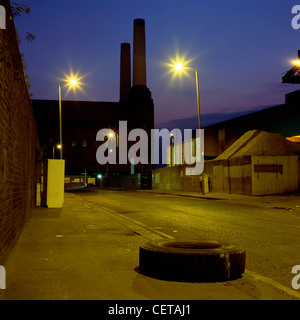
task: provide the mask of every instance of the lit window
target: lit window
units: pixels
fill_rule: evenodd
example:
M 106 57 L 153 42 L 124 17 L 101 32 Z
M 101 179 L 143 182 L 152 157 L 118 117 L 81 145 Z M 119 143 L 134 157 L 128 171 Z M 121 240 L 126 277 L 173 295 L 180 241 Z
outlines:
M 76 147 L 76 139 L 74 138 L 72 138 L 72 147 Z
M 84 136 L 83 141 L 82 147 L 83 145 L 83 147 L 87 147 L 87 140 Z

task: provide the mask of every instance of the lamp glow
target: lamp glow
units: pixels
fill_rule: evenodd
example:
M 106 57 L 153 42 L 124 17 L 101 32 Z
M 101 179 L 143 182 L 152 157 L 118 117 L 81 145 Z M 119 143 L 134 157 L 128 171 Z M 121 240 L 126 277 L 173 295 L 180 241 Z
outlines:
M 77 84 L 77 80 L 75 79 L 71 79 L 69 83 L 71 83 L 69 84 L 73 86 Z
M 108 135 L 109 138 L 114 138 L 115 134 L 114 132 L 109 132 Z
M 294 60 L 290 60 L 289 63 L 294 66 L 300 66 L 300 61 L 298 58 L 297 60 L 293 59 Z
M 175 65 L 176 70 L 180 71 L 181 70 L 183 69 L 183 65 L 179 63 Z
M 164 64 L 171 67 L 171 72 L 173 72 L 173 74 L 172 81 L 176 73 L 177 74 L 188 74 L 186 70 L 187 69 L 193 69 L 195 70 L 196 82 L 197 98 L 198 118 L 198 128 L 201 129 L 200 114 L 200 108 L 199 89 L 199 82 L 198 71 L 196 67 L 192 66 L 189 62 L 193 61 L 191 59 L 187 61 L 185 57 L 181 57 L 177 54 L 175 58 L 176 59 L 170 59 L 171 63 L 167 64 Z
M 83 90 L 79 87 L 83 84 L 79 81 L 84 77 L 80 77 L 76 74 L 72 74 L 74 73 L 72 71 L 71 76 L 65 76 L 65 79 L 60 81 L 58 85 L 59 99 L 59 127 L 60 133 L 59 131 L 60 139 L 59 144 L 56 148 L 60 149 L 60 157 L 62 160 L 62 116 L 61 111 L 62 107 L 61 94 L 61 85 L 69 86 L 68 87 L 68 94 L 71 89 L 75 90 L 78 89 L 82 91 Z
M 80 91 L 84 93 L 82 86 L 84 86 L 84 83 L 81 81 L 87 76 L 85 75 L 81 75 L 80 77 L 79 73 L 75 73 L 71 71 L 69 75 L 65 74 L 64 73 L 64 78 L 61 79 L 60 83 L 65 85 L 64 86 L 67 88 L 66 96 L 67 95 L 72 91 Z

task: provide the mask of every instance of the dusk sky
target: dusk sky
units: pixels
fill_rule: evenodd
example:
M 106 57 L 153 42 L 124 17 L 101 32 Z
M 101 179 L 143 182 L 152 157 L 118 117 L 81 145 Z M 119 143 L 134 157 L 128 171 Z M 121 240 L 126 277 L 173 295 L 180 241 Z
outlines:
M 155 109 L 155 127 L 176 127 L 197 128 L 197 109 L 195 76 L 192 70 L 188 71 L 189 76 L 173 77 L 166 65 L 178 57 L 198 68 L 200 84 L 200 99 L 202 122 L 203 126 L 245 113 L 284 103 L 284 95 L 289 92 L 300 89 L 300 86 L 282 84 L 281 79 L 284 73 L 292 67 L 291 60 L 296 60 L 300 44 L 300 30 L 294 30 L 291 25 L 292 17 L 292 7 L 300 2 L 287 0 L 253 0 L 249 1 L 233 0 L 111 0 L 103 1 L 53 0 L 49 1 L 32 0 L 23 2 L 31 8 L 31 15 L 14 18 L 21 40 L 27 31 L 36 35 L 36 40 L 29 44 L 23 40 L 19 50 L 24 53 L 33 99 L 58 99 L 58 82 L 72 72 L 82 77 L 83 90 L 75 93 L 63 89 L 62 98 L 66 100 L 109 101 L 119 101 L 120 53 L 121 42 L 129 42 L 133 50 L 133 21 L 137 18 L 145 19 L 146 29 L 147 85 L 152 93 Z

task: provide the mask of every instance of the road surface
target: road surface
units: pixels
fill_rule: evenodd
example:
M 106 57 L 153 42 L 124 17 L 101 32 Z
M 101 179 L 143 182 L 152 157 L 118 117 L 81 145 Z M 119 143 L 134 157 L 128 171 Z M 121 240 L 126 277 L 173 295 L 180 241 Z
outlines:
M 238 246 L 246 250 L 246 269 L 256 277 L 263 279 L 280 288 L 288 288 L 292 290 L 291 283 L 294 276 L 291 272 L 293 266 L 300 265 L 300 248 L 299 243 L 300 221 L 300 209 L 297 205 L 291 210 L 286 202 L 283 206 L 274 205 L 264 197 L 247 197 L 240 200 L 233 199 L 203 198 L 187 197 L 142 191 L 119 191 L 95 189 L 82 189 L 75 192 L 92 206 L 104 208 L 110 213 L 119 215 L 134 222 L 144 224 L 152 231 L 165 237 L 180 239 L 201 239 L 218 240 Z

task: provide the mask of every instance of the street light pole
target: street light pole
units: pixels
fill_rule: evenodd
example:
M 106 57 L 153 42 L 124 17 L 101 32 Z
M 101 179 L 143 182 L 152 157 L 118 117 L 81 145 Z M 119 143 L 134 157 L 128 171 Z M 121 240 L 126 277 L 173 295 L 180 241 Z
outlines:
M 201 129 L 200 112 L 200 106 L 199 89 L 199 82 L 198 71 L 196 67 L 191 67 L 195 69 L 196 81 L 197 98 L 198 115 L 198 123 L 199 129 Z
M 200 130 L 201 128 L 200 111 L 200 105 L 199 88 L 199 79 L 198 72 L 197 68 L 193 66 L 183 65 L 179 63 L 180 64 L 176 64 L 175 67 L 178 71 L 182 70 L 184 68 L 191 68 L 195 70 L 196 82 L 197 101 L 198 117 L 198 126 Z
M 199 80 L 198 71 L 196 67 L 192 66 L 182 66 L 186 68 L 191 68 L 195 70 L 196 84 L 197 100 L 198 117 L 198 126 L 200 130 L 201 128 L 200 111 L 200 105 L 199 88 Z
M 62 123 L 61 106 L 61 83 L 59 83 L 59 132 L 60 138 L 59 136 L 60 146 L 60 159 L 62 159 Z
M 61 93 L 61 84 L 67 84 L 71 86 L 76 86 L 78 83 L 79 82 L 75 79 L 69 79 L 71 80 L 59 82 L 58 90 L 59 92 L 59 137 L 60 143 L 59 141 L 60 151 L 60 159 L 64 158 L 63 157 L 62 152 L 63 147 L 62 142 L 62 110 Z

